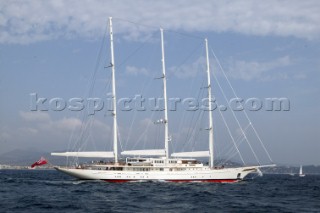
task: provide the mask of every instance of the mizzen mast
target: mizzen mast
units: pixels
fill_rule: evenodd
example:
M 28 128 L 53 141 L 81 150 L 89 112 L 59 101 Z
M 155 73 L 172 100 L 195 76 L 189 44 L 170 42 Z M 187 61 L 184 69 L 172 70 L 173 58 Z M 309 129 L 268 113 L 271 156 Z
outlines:
M 112 17 L 109 17 L 109 21 L 110 37 L 110 42 L 111 60 L 112 78 L 112 96 L 113 108 L 112 112 L 113 120 L 113 143 L 114 161 L 116 163 L 118 163 L 118 157 L 117 138 L 117 116 L 116 111 L 117 113 L 116 106 L 116 96 L 115 77 L 115 68 L 114 55 L 113 36 L 112 21 Z
M 163 30 L 164 29 L 160 28 L 161 36 L 161 43 L 162 57 L 161 62 L 162 60 L 162 70 L 163 88 L 164 106 L 164 115 L 165 135 L 165 151 L 166 157 L 168 160 L 169 156 L 169 136 L 168 119 L 167 100 L 166 81 L 165 63 L 164 46 L 164 41 Z
M 211 90 L 210 71 L 209 55 L 208 46 L 208 41 L 209 40 L 205 39 L 206 58 L 207 74 L 207 79 L 208 97 L 208 104 L 209 110 L 208 108 L 209 124 L 209 163 L 211 164 L 209 164 L 211 168 L 214 167 L 214 149 L 213 142 L 214 144 L 213 137 L 213 130 L 212 111 L 212 103 Z

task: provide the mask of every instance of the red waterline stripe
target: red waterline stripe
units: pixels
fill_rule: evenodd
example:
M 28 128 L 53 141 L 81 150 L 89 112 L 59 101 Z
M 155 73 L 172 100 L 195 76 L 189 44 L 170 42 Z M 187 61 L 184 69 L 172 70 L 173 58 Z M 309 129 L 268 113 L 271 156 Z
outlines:
M 109 182 L 112 183 L 123 183 L 133 181 L 133 180 L 119 179 L 104 179 L 103 181 Z
M 221 183 L 233 183 L 239 181 L 236 179 L 207 179 L 203 180 L 201 179 L 199 180 L 166 180 L 164 181 L 173 182 L 204 182 Z M 117 179 L 104 179 L 102 180 L 107 182 L 114 183 L 122 183 L 134 181 L 140 181 L 138 180 Z M 140 180 L 147 181 L 149 180 L 143 179 Z
M 231 183 L 239 181 L 236 179 L 207 179 L 203 180 L 199 179 L 201 180 L 168 180 L 166 181 L 175 182 L 205 182 L 220 183 Z

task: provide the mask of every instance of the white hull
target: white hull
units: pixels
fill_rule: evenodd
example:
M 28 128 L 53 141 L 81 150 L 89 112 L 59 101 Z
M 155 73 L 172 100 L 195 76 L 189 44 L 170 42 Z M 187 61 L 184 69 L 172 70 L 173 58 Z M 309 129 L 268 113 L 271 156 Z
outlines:
M 194 181 L 205 182 L 237 182 L 242 180 L 250 173 L 258 172 L 258 167 L 244 167 L 234 168 L 212 169 L 208 167 L 203 167 L 202 170 L 194 171 L 144 171 L 139 172 L 135 171 L 116 171 L 106 170 L 84 169 L 68 168 L 56 167 L 57 170 L 64 173 L 69 175 L 80 179 L 93 180 L 101 180 L 111 182 L 117 182 L 140 181 L 160 181 L 183 182 L 190 182 Z

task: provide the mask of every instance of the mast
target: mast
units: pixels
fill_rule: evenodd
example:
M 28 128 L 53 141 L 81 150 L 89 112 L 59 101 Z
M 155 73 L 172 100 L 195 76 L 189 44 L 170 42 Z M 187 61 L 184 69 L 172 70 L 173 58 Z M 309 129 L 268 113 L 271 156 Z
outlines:
M 211 90 L 210 71 L 209 55 L 208 46 L 208 41 L 209 40 L 205 39 L 206 56 L 207 72 L 207 79 L 208 97 L 208 101 L 209 109 L 208 113 L 209 119 L 209 153 L 210 155 L 209 160 L 210 164 L 209 164 L 211 168 L 214 167 L 214 149 L 213 142 L 214 144 L 213 137 L 213 130 L 212 111 L 212 104 L 211 99 L 212 99 L 211 94 Z
M 112 95 L 113 109 L 112 113 L 113 119 L 113 145 L 114 159 L 115 163 L 118 163 L 118 157 L 117 138 L 117 120 L 116 111 L 117 113 L 116 106 L 116 98 L 115 79 L 115 70 L 114 55 L 113 36 L 112 21 L 112 17 L 109 17 L 110 38 L 110 42 L 111 58 L 112 77 Z
M 167 99 L 166 82 L 165 64 L 164 47 L 163 29 L 161 28 L 160 28 L 161 36 L 161 43 L 162 57 L 161 62 L 162 60 L 162 70 L 163 88 L 164 106 L 164 113 L 165 119 L 164 117 L 165 133 L 165 149 L 166 159 L 170 158 L 169 157 L 169 143 L 168 145 L 169 140 L 168 121 L 167 104 Z

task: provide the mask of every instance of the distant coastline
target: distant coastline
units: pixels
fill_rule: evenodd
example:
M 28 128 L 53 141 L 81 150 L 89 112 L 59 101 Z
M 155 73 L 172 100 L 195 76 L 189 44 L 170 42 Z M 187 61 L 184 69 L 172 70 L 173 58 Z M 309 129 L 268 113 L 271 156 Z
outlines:
M 11 165 L 1 165 L 0 163 L 0 170 L 54 170 L 54 167 L 52 166 L 46 166 L 31 168 L 31 166 L 27 166 Z
M 266 169 L 262 169 L 263 174 L 281 174 L 294 175 L 298 175 L 299 170 L 299 166 L 277 166 L 275 167 Z M 32 168 L 30 166 L 16 165 L 0 164 L 0 170 L 54 170 L 54 166 L 52 165 L 48 165 Z M 304 173 L 308 175 L 320 175 L 320 166 L 311 165 L 307 165 L 303 167 L 304 169 Z

